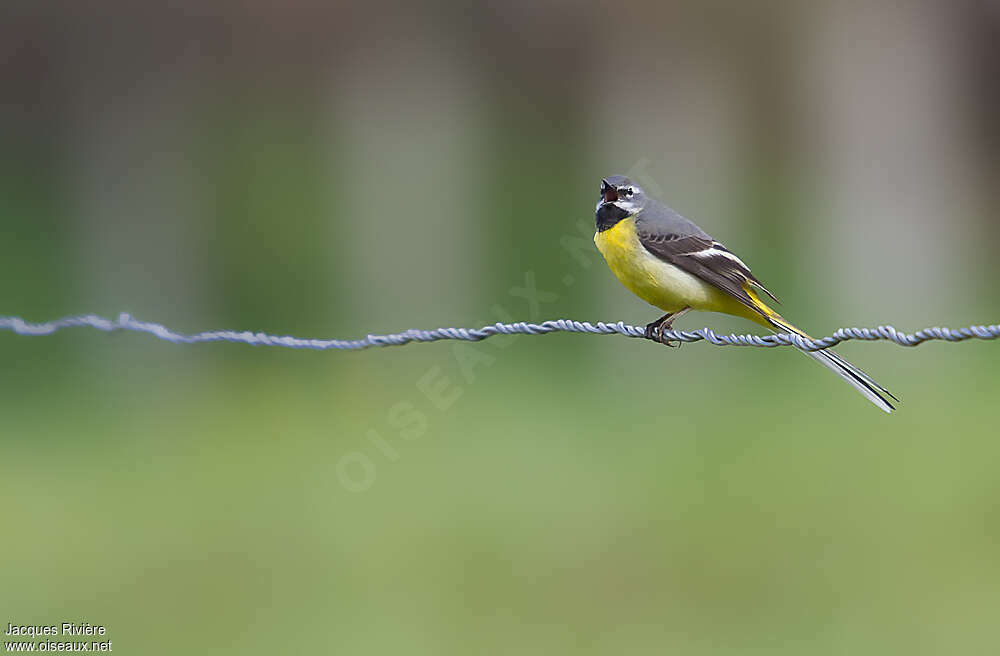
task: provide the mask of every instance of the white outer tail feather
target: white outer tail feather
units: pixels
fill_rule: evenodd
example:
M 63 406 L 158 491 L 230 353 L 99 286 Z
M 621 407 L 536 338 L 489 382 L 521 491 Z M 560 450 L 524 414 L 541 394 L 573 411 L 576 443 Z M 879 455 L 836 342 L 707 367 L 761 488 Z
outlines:
M 891 413 L 895 408 L 886 396 L 898 401 L 894 395 L 875 381 L 867 374 L 837 354 L 827 349 L 818 351 L 801 351 L 806 355 L 828 368 L 857 390 L 871 402 L 886 413 Z M 788 331 L 805 337 L 809 337 L 790 324 L 776 317 L 768 317 L 769 321 L 774 325 L 776 330 Z
M 836 354 L 824 351 L 802 352 L 831 370 L 852 386 L 870 401 L 885 412 L 890 413 L 895 409 L 891 402 L 882 395 L 883 392 L 891 396 L 889 392 L 877 384 L 865 373 Z

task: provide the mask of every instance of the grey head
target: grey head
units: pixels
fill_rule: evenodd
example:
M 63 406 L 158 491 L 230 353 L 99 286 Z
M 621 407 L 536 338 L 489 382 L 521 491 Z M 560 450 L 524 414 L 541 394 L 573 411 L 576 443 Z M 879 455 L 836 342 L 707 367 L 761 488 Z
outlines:
M 641 232 L 656 235 L 697 236 L 711 239 L 708 235 L 696 225 L 665 205 L 647 196 L 644 190 L 627 177 L 618 174 L 602 179 L 600 193 L 596 211 L 596 225 L 599 232 L 612 228 L 627 217 L 636 216 L 636 223 Z
M 610 219 L 610 215 L 618 215 L 624 212 L 619 219 L 636 214 L 643 209 L 647 200 L 646 194 L 641 187 L 625 176 L 613 175 L 602 180 L 599 199 L 596 208 L 599 215 L 603 211 Z

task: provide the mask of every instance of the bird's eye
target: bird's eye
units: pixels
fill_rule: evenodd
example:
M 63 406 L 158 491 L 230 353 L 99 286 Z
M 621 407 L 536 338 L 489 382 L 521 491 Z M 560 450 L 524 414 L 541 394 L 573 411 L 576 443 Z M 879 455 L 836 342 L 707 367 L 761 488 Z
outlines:
M 634 190 L 632 187 L 628 187 L 625 192 L 626 195 L 628 196 L 632 196 L 634 192 Z

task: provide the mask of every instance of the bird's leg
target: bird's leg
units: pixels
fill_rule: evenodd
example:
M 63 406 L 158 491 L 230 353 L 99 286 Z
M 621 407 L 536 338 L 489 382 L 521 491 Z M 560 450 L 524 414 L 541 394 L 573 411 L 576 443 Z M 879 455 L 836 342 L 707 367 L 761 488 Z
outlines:
M 686 307 L 681 310 L 673 313 L 668 313 L 646 326 L 645 334 L 646 338 L 659 342 L 667 346 L 679 346 L 679 343 L 675 344 L 669 341 L 664 341 L 663 336 L 663 331 L 671 328 L 674 321 L 690 311 L 691 307 Z

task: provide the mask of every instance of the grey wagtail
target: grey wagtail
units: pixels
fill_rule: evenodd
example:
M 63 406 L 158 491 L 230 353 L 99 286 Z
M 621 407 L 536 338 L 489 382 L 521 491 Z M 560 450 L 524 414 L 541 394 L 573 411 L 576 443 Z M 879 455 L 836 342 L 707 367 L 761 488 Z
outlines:
M 594 241 L 613 273 L 635 295 L 667 313 L 646 326 L 646 336 L 663 342 L 663 330 L 670 328 L 674 320 L 691 310 L 718 312 L 746 318 L 776 332 L 792 333 L 808 338 L 807 334 L 792 325 L 761 300 L 757 293 L 761 291 L 777 303 L 777 299 L 754 275 L 742 260 L 696 225 L 668 207 L 648 197 L 640 187 L 624 176 L 611 176 L 603 180 L 596 209 L 596 232 Z M 895 408 L 887 397 L 899 400 L 865 373 L 836 354 L 828 349 L 804 353 L 833 371 L 886 413 Z

